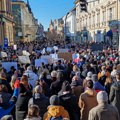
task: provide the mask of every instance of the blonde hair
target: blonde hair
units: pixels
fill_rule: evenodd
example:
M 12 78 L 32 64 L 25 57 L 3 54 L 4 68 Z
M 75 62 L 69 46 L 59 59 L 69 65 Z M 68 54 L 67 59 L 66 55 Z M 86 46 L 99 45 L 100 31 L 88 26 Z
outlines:
M 30 107 L 29 105 L 28 111 L 27 118 L 39 117 L 39 111 L 40 111 L 38 106 L 36 105 L 31 105 Z
M 10 84 L 12 89 L 14 89 L 14 84 L 16 80 L 16 76 L 14 74 L 11 78 L 11 80 Z
M 73 67 L 73 71 L 79 71 L 78 67 L 75 65 Z

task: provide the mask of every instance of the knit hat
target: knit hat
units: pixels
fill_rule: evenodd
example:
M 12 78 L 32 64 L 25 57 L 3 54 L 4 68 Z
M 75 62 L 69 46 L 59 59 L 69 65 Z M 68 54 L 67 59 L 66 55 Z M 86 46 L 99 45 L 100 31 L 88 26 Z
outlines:
M 13 120 L 13 117 L 10 115 L 5 115 L 5 116 L 0 119 L 2 120 Z
M 104 91 L 100 91 L 97 95 L 97 99 L 98 103 L 99 101 L 103 102 L 107 102 L 108 100 L 108 96 L 106 92 Z
M 98 77 L 97 74 L 93 74 L 92 77 L 92 81 L 94 82 L 98 81 Z
M 60 101 L 58 96 L 56 95 L 54 95 L 50 97 L 50 105 L 59 105 Z
M 42 87 L 39 85 L 37 85 L 34 90 L 35 93 L 42 93 Z
M 87 74 L 88 75 L 86 76 L 91 78 L 92 76 L 92 72 L 88 72 Z

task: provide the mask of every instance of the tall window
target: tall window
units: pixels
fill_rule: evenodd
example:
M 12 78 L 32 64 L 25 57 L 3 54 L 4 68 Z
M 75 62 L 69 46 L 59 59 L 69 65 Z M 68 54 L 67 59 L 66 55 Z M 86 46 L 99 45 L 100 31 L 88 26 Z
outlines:
M 113 16 L 113 9 L 111 7 L 109 10 L 109 20 L 112 20 Z
M 107 21 L 106 20 L 106 11 L 103 11 L 103 22 Z
M 100 13 L 97 13 L 97 23 L 100 23 Z

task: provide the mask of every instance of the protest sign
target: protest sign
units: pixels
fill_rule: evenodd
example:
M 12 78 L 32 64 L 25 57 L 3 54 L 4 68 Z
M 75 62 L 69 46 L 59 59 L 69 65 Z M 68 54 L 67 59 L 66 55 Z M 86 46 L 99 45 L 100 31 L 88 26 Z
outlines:
M 52 57 L 49 55 L 43 55 L 42 54 L 41 59 L 47 59 L 49 64 L 53 63 L 52 62 Z
M 29 56 L 18 56 L 19 63 L 20 62 L 23 64 L 31 63 L 30 62 Z
M 2 58 L 7 57 L 7 53 L 5 52 L 1 52 L 1 56 Z
M 30 56 L 30 53 L 25 50 L 22 51 L 22 52 L 24 56 Z
M 58 54 L 54 53 L 56 54 L 50 54 L 51 58 L 54 59 L 58 59 Z
M 68 52 L 68 49 L 59 49 L 60 54 L 61 53 L 64 52 Z
M 72 53 L 71 53 L 65 52 L 67 53 L 58 53 L 58 58 L 63 58 L 63 59 L 68 61 L 71 60 L 72 60 Z
M 2 67 L 6 69 L 7 71 L 8 72 L 9 72 L 11 67 L 14 66 L 15 69 L 17 69 L 17 62 L 2 62 Z
M 35 61 L 35 65 L 36 67 L 40 67 L 43 62 L 46 66 L 48 63 L 48 59 L 36 59 Z

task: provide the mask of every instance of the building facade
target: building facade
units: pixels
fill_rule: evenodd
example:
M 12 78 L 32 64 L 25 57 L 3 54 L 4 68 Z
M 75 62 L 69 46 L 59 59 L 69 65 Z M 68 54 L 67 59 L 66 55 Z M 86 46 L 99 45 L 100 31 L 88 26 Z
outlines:
M 27 3 L 23 1 L 17 0 L 13 0 L 12 5 L 12 10 L 15 23 L 15 30 L 14 35 L 15 37 L 15 41 L 19 41 L 19 40 L 23 41 L 28 42 L 35 40 L 37 35 L 36 36 L 38 29 L 38 22 L 35 18 L 33 14 L 30 6 L 29 1 Z
M 73 39 L 75 42 L 76 38 L 76 8 L 74 8 L 63 17 L 64 25 L 64 35 L 70 37 L 72 41 Z
M 81 12 L 80 5 L 80 0 L 76 0 L 75 2 L 76 8 L 76 23 L 77 29 L 76 27 L 77 33 L 77 34 L 79 37 L 79 39 L 84 40 L 84 39 L 89 40 L 97 41 L 98 42 L 105 41 L 107 36 L 109 37 L 111 36 L 106 34 L 111 32 L 109 32 L 111 29 L 112 33 L 112 38 L 113 42 L 117 42 L 120 30 L 120 23 L 119 25 L 120 17 L 120 1 L 118 0 L 100 0 L 88 3 L 87 10 L 89 12 Z
M 4 45 L 4 40 L 7 39 L 8 45 L 13 45 L 14 44 L 13 31 L 14 22 L 13 21 L 12 11 L 11 0 L 0 0 L 0 45 Z

